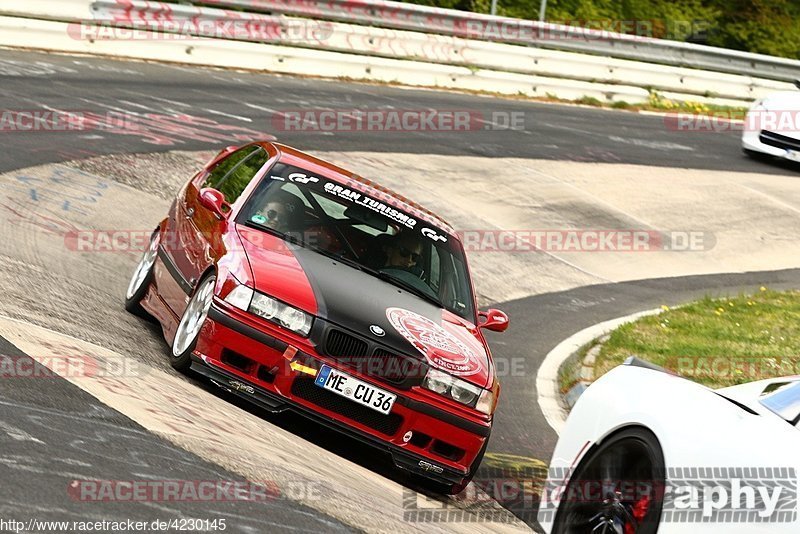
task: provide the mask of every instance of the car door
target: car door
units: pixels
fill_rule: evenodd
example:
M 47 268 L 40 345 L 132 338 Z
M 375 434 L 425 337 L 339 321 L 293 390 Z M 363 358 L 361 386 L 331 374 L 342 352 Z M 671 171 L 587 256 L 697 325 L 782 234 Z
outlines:
M 233 205 L 253 178 L 269 160 L 269 154 L 259 145 L 249 145 L 233 152 L 194 178 L 179 196 L 170 223 L 174 230 L 172 234 L 174 245 L 168 252 L 185 288 L 193 288 L 199 281 L 199 277 L 225 253 L 222 242 L 221 236 L 227 227 L 227 220 L 221 220 L 210 210 L 201 205 L 199 201 L 199 191 L 204 188 L 213 188 L 224 194 L 226 203 Z M 179 297 L 174 297 L 167 303 L 178 316 L 182 314 L 190 298 L 185 293 Z M 166 301 L 168 296 L 164 295 Z

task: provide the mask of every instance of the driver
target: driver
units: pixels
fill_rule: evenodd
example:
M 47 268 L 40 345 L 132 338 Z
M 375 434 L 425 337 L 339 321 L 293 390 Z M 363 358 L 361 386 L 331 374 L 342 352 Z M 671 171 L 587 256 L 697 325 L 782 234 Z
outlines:
M 267 227 L 282 233 L 287 233 L 290 231 L 297 230 L 296 222 L 303 207 L 297 205 L 301 202 L 295 195 L 281 191 L 271 196 L 267 203 L 256 213 L 260 223 Z
M 422 243 L 410 232 L 402 232 L 382 247 L 387 259 L 383 268 L 397 268 L 411 272 L 415 271 L 422 254 Z

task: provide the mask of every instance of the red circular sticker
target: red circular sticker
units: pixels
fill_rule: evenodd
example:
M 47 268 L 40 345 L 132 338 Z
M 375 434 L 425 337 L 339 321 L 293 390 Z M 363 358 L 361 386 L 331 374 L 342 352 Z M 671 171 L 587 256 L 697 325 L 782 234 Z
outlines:
M 387 318 L 396 330 L 418 350 L 422 353 L 433 366 L 458 376 L 466 376 L 475 374 L 483 370 L 480 356 L 462 341 L 436 323 L 425 317 L 411 311 L 399 308 L 388 308 L 386 312 Z

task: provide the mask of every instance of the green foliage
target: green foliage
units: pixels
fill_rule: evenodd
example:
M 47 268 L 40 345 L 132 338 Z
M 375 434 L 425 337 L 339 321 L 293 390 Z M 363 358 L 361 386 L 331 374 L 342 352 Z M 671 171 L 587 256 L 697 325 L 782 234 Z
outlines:
M 603 345 L 595 363 L 595 379 L 621 363 L 632 354 L 714 388 L 797 373 L 800 368 L 800 291 L 777 292 L 762 286 L 756 294 L 722 298 L 707 297 L 674 310 L 665 305 L 661 314 L 643 318 L 618 328 Z
M 800 59 L 800 1 L 796 0 L 548 0 L 547 15 L 548 21 L 676 40 L 695 42 L 746 51 Z M 540 2 L 533 0 L 498 0 L 498 15 L 525 19 L 538 19 Z M 413 3 L 484 13 L 489 13 L 491 0 L 409 0 Z
M 724 47 L 792 58 L 800 58 L 800 4 L 795 0 L 724 0 L 727 7 L 719 18 L 720 31 L 712 35 L 709 40 L 711 44 Z M 722 4 L 723 0 L 715 0 Z

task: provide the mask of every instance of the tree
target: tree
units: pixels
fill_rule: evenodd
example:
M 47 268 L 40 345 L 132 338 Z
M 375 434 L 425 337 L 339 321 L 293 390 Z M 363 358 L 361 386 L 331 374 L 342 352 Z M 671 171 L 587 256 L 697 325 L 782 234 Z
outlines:
M 800 59 L 800 1 L 796 0 L 548 0 L 547 17 L 548 21 L 605 28 L 609 30 L 620 29 L 629 33 L 646 34 L 654 37 L 705 43 L 715 46 Z M 539 2 L 535 0 L 498 0 L 499 15 L 525 19 L 538 19 Z M 484 13 L 488 13 L 490 0 L 412 0 L 417 3 Z
M 718 22 L 719 31 L 712 34 L 709 41 L 712 45 L 758 53 L 795 58 L 800 58 L 800 6 L 796 1 L 784 0 L 714 0 L 716 4 L 725 5 Z

